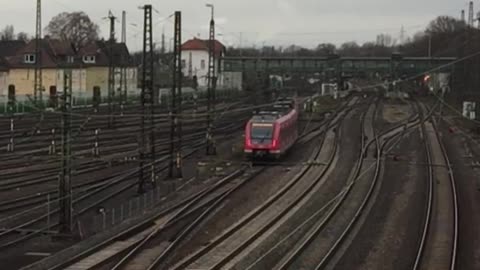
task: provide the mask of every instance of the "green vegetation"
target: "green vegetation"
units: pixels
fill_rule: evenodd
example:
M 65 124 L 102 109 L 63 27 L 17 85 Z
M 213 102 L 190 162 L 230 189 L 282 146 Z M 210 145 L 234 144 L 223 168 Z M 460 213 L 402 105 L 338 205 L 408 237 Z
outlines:
M 332 96 L 319 96 L 311 99 L 310 98 L 310 102 L 306 101 L 306 111 L 322 114 L 329 112 L 333 110 L 340 104 L 341 100 L 339 99 L 335 100 Z

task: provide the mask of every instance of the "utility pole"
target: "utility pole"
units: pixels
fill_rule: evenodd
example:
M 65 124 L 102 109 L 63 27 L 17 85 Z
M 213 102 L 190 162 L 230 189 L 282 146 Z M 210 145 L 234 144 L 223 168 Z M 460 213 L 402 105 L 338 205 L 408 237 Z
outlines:
M 62 99 L 62 118 L 61 122 L 62 130 L 62 152 L 61 167 L 62 167 L 59 184 L 59 196 L 60 214 L 59 221 L 61 233 L 70 234 L 72 231 L 72 200 L 71 171 L 72 167 L 71 156 L 71 141 L 72 137 L 71 134 L 72 84 L 72 70 L 64 70 L 64 91 Z
M 115 74 L 114 57 L 115 35 L 115 21 L 116 17 L 115 17 L 110 10 L 108 17 L 110 21 L 110 27 L 109 50 L 109 62 L 108 85 L 108 111 L 109 115 L 108 128 L 112 128 L 114 125 L 115 118 L 114 120 L 115 106 L 114 102 L 115 92 Z
M 241 32 L 239 33 L 240 39 L 240 55 L 242 58 L 243 54 L 243 32 Z
M 182 154 L 181 150 L 182 144 L 182 121 L 181 117 L 182 111 L 182 75 L 181 42 L 181 11 L 175 11 L 174 38 L 174 58 L 173 79 L 173 83 L 171 99 L 172 99 L 171 120 L 171 136 L 170 155 L 169 178 L 182 178 Z
M 166 53 L 165 40 L 165 30 L 163 27 L 161 42 L 161 54 L 165 54 Z
M 428 45 L 428 56 L 430 60 L 431 63 L 432 53 L 432 33 L 428 33 L 428 38 L 429 36 L 428 42 L 429 40 Z M 431 68 L 431 67 L 432 66 L 428 67 Z
M 189 55 L 188 70 L 188 75 L 191 80 L 193 77 L 193 69 L 192 56 L 192 52 L 190 52 Z
M 400 45 L 404 45 L 403 44 L 405 40 L 405 29 L 403 25 L 402 25 L 400 33 Z
M 35 44 L 35 59 L 34 82 L 34 102 L 36 107 L 41 106 L 43 98 L 42 97 L 43 88 L 42 75 L 42 60 L 41 53 L 42 33 L 41 4 L 41 0 L 37 0 L 36 13 L 36 21 Z
M 156 177 L 155 172 L 156 151 L 155 146 L 154 119 L 155 112 L 154 105 L 153 80 L 153 67 L 154 63 L 153 50 L 153 40 L 152 17 L 152 5 L 146 5 L 143 7 L 144 11 L 143 60 L 141 102 L 141 144 L 139 148 L 140 166 L 138 193 L 144 193 L 145 189 L 145 160 L 147 156 L 148 149 L 150 146 L 150 153 L 149 155 L 151 163 L 151 182 L 154 186 Z M 146 127 L 149 123 L 149 140 L 147 140 Z
M 208 80 L 207 101 L 207 133 L 206 138 L 207 142 L 206 155 L 216 155 L 216 147 L 215 142 L 213 136 L 213 115 L 215 111 L 215 47 L 215 31 L 214 10 L 214 6 L 211 4 L 206 4 L 207 7 L 211 8 L 211 16 L 209 36 L 208 45 L 209 50 L 208 71 L 207 76 Z
M 469 6 L 469 10 L 468 25 L 471 27 L 475 26 L 474 25 L 474 5 L 473 1 L 470 1 Z
M 122 102 L 122 105 L 126 104 L 127 100 L 127 70 L 126 66 L 129 59 L 125 59 L 123 55 L 122 57 L 122 66 L 121 70 L 120 89 L 120 94 Z M 121 42 L 126 45 L 127 40 L 126 27 L 126 11 L 122 11 L 122 31 Z

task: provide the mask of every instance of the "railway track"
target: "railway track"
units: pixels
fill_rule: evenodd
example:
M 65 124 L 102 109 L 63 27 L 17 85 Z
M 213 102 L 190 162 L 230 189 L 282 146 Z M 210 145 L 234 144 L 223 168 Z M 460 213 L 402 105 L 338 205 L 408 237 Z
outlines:
M 26 236 L 26 238 L 21 239 L 23 238 L 17 239 L 21 241 L 19 242 L 13 243 L 12 241 L 11 245 L 5 246 L 5 245 L 2 247 L 6 247 L 16 245 L 22 243 L 22 241 L 26 241 L 29 238 L 36 236 L 38 234 L 33 233 Z M 49 229 L 51 229 L 50 230 L 55 228 L 53 224 L 50 228 L 46 228 L 45 226 L 41 227 L 43 226 L 38 227 L 41 231 L 45 231 Z M 88 204 L 88 206 L 92 206 L 94 205 L 93 201 L 91 198 L 90 203 L 86 203 L 85 204 L 82 208 L 87 208 L 86 204 Z M 229 190 L 222 194 L 226 199 L 228 193 L 229 194 L 234 191 L 229 189 Z M 126 184 L 122 187 L 118 189 L 126 189 L 131 188 L 131 184 L 130 186 Z M 311 131 L 314 132 L 320 133 L 326 131 L 320 131 L 316 129 L 315 129 Z M 173 247 L 169 249 L 174 251 L 175 247 L 174 247 Z M 51 219 L 51 222 L 54 223 L 55 219 Z M 80 216 L 83 213 L 79 213 Z M 97 205 L 98 205 L 98 203 L 94 203 Z M 101 197 L 103 196 L 99 196 L 97 197 Z M 111 192 L 112 191 L 108 192 L 111 193 Z M 205 211 L 205 206 L 204 209 Z M 6 243 L 9 244 L 11 243 Z
M 97 140 L 96 136 L 88 135 L 86 140 L 81 140 L 73 143 L 72 148 L 75 156 L 82 156 L 94 158 L 92 151 L 95 143 L 98 143 L 98 148 L 102 156 L 106 156 L 107 159 L 109 155 L 118 156 L 123 152 L 127 153 L 129 157 L 134 155 L 138 147 L 136 142 L 138 133 L 134 130 L 126 129 L 122 132 L 116 131 L 111 131 L 111 135 L 100 135 Z M 30 151 L 22 152 L 12 154 L 2 155 L 8 162 L 3 163 L 2 169 L 0 175 L 14 182 L 14 178 L 36 173 L 38 171 L 44 173 L 48 166 L 53 167 L 58 167 L 58 156 L 45 156 L 43 160 L 41 157 L 31 157 L 32 151 L 45 155 L 48 151 L 51 144 L 52 138 L 46 138 L 41 145 L 33 144 L 29 147 L 37 149 Z M 189 139 L 194 137 L 198 139 L 203 136 L 203 123 L 191 122 L 191 125 L 186 125 L 185 129 L 186 135 L 185 137 L 187 144 Z M 218 125 L 223 127 L 218 130 L 219 134 L 224 132 L 225 127 L 232 126 L 227 119 L 220 119 Z M 166 140 L 156 142 L 161 145 L 166 146 L 169 142 Z M 161 133 L 157 133 L 157 137 L 166 137 L 166 132 Z M 247 114 L 243 113 L 235 115 L 241 119 L 247 116 L 240 116 Z M 41 163 L 41 165 L 31 166 L 25 167 L 31 163 Z M 59 138 L 56 139 L 58 144 Z
M 238 188 L 244 184 L 249 179 L 245 179 L 235 184 L 235 188 L 230 188 L 220 196 L 219 196 L 217 201 L 211 201 L 208 207 L 204 207 L 205 211 L 200 214 L 200 212 L 196 217 L 193 222 L 177 233 L 176 242 L 168 246 L 163 245 L 163 247 L 157 250 L 157 255 L 153 263 L 156 264 L 161 264 L 164 260 L 166 255 L 173 251 L 178 243 L 182 240 L 182 236 L 186 236 L 194 226 L 196 224 L 202 221 L 210 213 L 214 210 L 216 205 L 220 203 Z M 95 253 L 102 254 L 102 251 L 97 250 L 101 247 L 96 247 L 80 257 L 89 257 L 89 255 L 96 256 L 90 253 Z M 139 257 L 137 256 L 143 254 L 143 244 L 136 249 L 140 253 L 133 252 L 135 256 L 132 257 L 137 258 Z M 67 265 L 74 265 L 79 258 L 77 258 L 66 264 L 65 264 L 60 268 L 51 268 L 54 269 L 65 269 L 62 267 L 67 267 Z M 325 130 L 314 129 L 310 131 L 318 134 L 325 132 Z M 307 141 L 309 140 L 309 134 L 304 134 L 303 138 Z M 332 122 L 332 120 L 324 121 L 323 125 L 334 122 L 335 118 Z M 124 263 L 131 263 L 130 259 L 125 259 L 125 262 L 121 263 L 119 267 Z M 146 240 L 144 245 L 149 245 L 151 241 Z M 259 171 L 254 171 L 251 173 L 256 174 L 263 170 L 263 168 Z M 154 235 L 153 235 L 147 239 L 155 239 Z M 155 235 L 157 235 L 161 232 L 156 231 Z M 161 231 L 167 228 L 162 227 Z M 145 235 L 142 235 L 142 239 L 144 239 Z M 162 224 L 166 224 L 163 221 Z M 105 246 L 105 243 L 101 244 Z M 136 258 L 134 261 L 138 261 Z M 150 259 L 152 259 L 150 255 Z
M 343 210 L 342 206 L 353 192 L 353 188 L 358 185 L 359 179 L 372 165 L 374 161 L 367 162 L 366 158 L 373 156 L 375 150 L 368 151 L 372 145 L 378 146 L 379 141 L 374 131 L 373 124 L 376 113 L 376 108 L 372 104 L 368 111 L 362 116 L 362 140 L 362 145 L 359 157 L 353 173 L 345 188 L 318 211 L 314 213 L 313 217 L 318 220 L 306 233 L 292 251 L 287 254 L 276 266 L 277 269 L 296 269 L 296 267 L 312 267 L 315 263 L 311 257 L 312 249 L 312 243 L 319 240 L 318 237 L 322 231 L 331 230 L 328 226 L 333 223 L 335 216 Z M 253 264 L 248 268 L 253 269 L 259 269 Z M 326 250 L 328 245 L 324 244 L 323 249 Z M 333 240 L 326 238 L 325 243 Z M 366 125 L 366 120 L 369 120 L 370 125 Z M 378 173 L 377 168 L 375 168 L 375 175 Z M 376 182 L 375 178 L 372 185 Z M 315 249 L 319 248 L 315 245 Z M 331 248 L 335 246 L 336 242 Z
M 456 264 L 458 240 L 458 205 L 457 190 L 453 170 L 434 118 L 433 116 L 429 122 L 426 118 L 421 129 L 427 158 L 428 188 L 427 192 L 428 196 L 425 210 L 424 227 L 420 239 L 416 257 L 412 269 L 416 270 L 421 269 L 447 269 L 454 270 Z
M 4 225 L 5 229 L 0 232 L 0 250 L 9 248 L 21 244 L 30 239 L 44 233 L 55 229 L 58 224 L 57 215 L 60 208 L 52 207 L 47 214 L 46 207 L 40 207 L 34 216 L 28 211 L 21 213 L 12 217 L 6 217 L 1 221 L 9 221 Z M 139 168 L 137 166 L 129 171 L 124 171 L 119 175 L 115 177 L 109 176 L 105 183 L 98 184 L 94 187 L 91 187 L 89 191 L 82 194 L 78 197 L 75 197 L 73 201 L 73 207 L 77 209 L 74 213 L 74 219 L 86 214 L 107 201 L 112 199 L 129 190 L 136 187 L 137 183 L 136 181 Z M 165 171 L 168 167 L 166 157 L 158 159 L 156 163 L 162 164 L 159 172 Z M 191 155 L 201 148 L 203 145 L 195 145 L 196 149 L 188 151 L 185 158 Z M 27 233 L 19 237 L 17 233 L 21 231 L 26 231 Z M 150 163 L 145 168 L 150 168 Z
M 370 141 L 366 146 L 367 150 L 370 144 L 376 144 L 376 163 L 368 166 L 370 168 L 375 167 L 375 171 L 371 177 L 372 181 L 368 184 L 369 188 L 364 190 L 364 196 L 359 199 L 356 203 L 350 203 L 350 205 L 360 205 L 355 213 L 350 214 L 351 219 L 344 219 L 342 224 L 341 217 L 334 221 L 333 215 L 347 215 L 347 211 L 333 206 L 330 211 L 331 215 L 323 215 L 323 216 L 314 228 L 310 230 L 288 256 L 277 265 L 274 269 L 335 269 L 336 264 L 341 257 L 343 252 L 349 244 L 346 240 L 355 238 L 352 232 L 358 227 L 361 219 L 366 217 L 369 205 L 373 205 L 378 190 L 379 174 L 381 170 L 382 159 L 378 158 L 387 153 L 405 132 L 409 132 L 418 126 L 423 124 L 425 120 L 418 116 L 412 117 L 403 127 L 399 126 L 375 136 L 375 139 Z M 454 269 L 446 267 L 445 261 L 450 262 L 449 258 L 454 257 L 455 253 L 456 244 L 454 244 L 451 254 L 442 254 L 432 260 L 434 264 L 427 267 L 415 268 L 413 269 Z M 343 200 L 347 198 L 348 193 L 353 191 L 348 190 L 339 194 L 330 203 L 338 205 L 342 203 L 347 204 Z M 340 232 L 335 234 L 340 236 L 333 237 L 326 234 L 326 232 L 333 232 L 336 230 L 328 226 L 344 226 Z M 262 269 L 252 265 L 247 269 Z M 423 243 L 418 250 L 421 251 L 425 245 Z M 321 215 L 318 211 L 313 217 Z M 421 254 L 416 261 L 421 261 Z M 429 248 L 430 251 L 435 251 L 435 248 Z M 330 204 L 323 207 L 330 207 Z M 364 170 L 361 174 L 366 174 Z
M 87 214 L 98 206 L 133 188 L 137 185 L 136 181 L 137 177 L 138 166 L 134 166 L 125 172 L 125 168 L 117 174 L 113 173 L 107 175 L 99 182 L 92 181 L 88 183 L 81 183 L 76 186 L 78 191 L 75 195 L 73 203 L 76 210 L 74 218 L 76 218 Z M 56 216 L 58 210 L 55 206 L 55 197 L 51 196 L 52 207 L 48 208 L 49 214 L 45 213 L 47 206 L 41 206 L 37 207 L 38 211 L 33 216 L 31 213 L 32 209 L 13 216 L 7 217 L 1 220 L 4 230 L 0 232 L 0 249 L 6 249 L 20 244 L 30 239 L 43 233 L 55 229 L 57 224 Z M 0 208 L 6 211 L 17 210 L 23 207 L 28 207 L 34 203 L 38 203 L 41 198 L 46 201 L 46 193 L 31 195 L 2 204 Z M 190 143 L 190 150 L 185 148 L 186 158 L 202 148 L 203 144 L 203 139 Z M 167 156 L 165 156 L 156 162 L 165 163 Z M 165 165 L 157 171 L 160 173 L 169 167 Z M 28 233 L 19 237 L 17 235 L 20 231 Z M 231 132 L 226 130 L 225 135 L 227 138 Z M 147 166 L 147 170 L 151 167 Z M 57 193 L 50 193 L 54 195 Z
M 73 138 L 72 151 L 77 154 L 91 156 L 95 143 L 99 146 L 100 150 L 107 152 L 117 145 L 128 145 L 132 148 L 138 147 L 135 143 L 139 134 L 138 123 L 134 119 L 129 122 L 122 124 L 122 129 L 103 129 L 91 128 L 83 131 Z M 15 145 L 16 152 L 3 155 L 4 160 L 11 164 L 16 160 L 16 164 L 22 165 L 25 161 L 33 156 L 44 156 L 48 159 L 52 159 L 52 155 L 48 156 L 50 153 L 52 143 L 57 143 L 57 151 L 59 151 L 61 139 L 60 136 L 60 130 L 56 128 L 56 132 L 53 136 L 51 132 L 35 135 L 35 140 L 31 140 L 27 142 L 19 138 L 15 139 L 16 143 Z M 204 121 L 200 118 L 195 120 L 186 120 L 184 124 L 186 134 L 196 133 L 201 132 L 204 128 Z M 157 137 L 167 137 L 169 124 L 167 120 L 157 123 L 156 132 Z M 218 125 L 228 124 L 228 119 L 218 121 Z M 246 119 L 247 113 L 243 112 L 244 118 Z M 3 145 L 7 145 L 8 141 L 5 141 Z
M 405 124 L 409 130 L 419 122 L 418 117 L 411 117 L 408 123 L 400 125 L 380 134 L 376 134 L 373 124 L 376 109 L 370 109 L 362 120 L 364 138 L 371 138 L 362 147 L 361 153 L 356 166 L 346 187 L 315 211 L 307 215 L 308 219 L 285 237 L 276 242 L 274 246 L 263 252 L 260 258 L 239 266 L 243 269 L 325 269 L 329 262 L 339 249 L 370 202 L 378 185 L 381 161 L 380 157 L 386 146 L 393 141 L 406 130 Z M 371 128 L 365 128 L 365 120 L 369 120 Z M 344 226 L 340 232 L 336 233 L 338 226 Z M 296 243 L 292 248 L 291 239 L 296 239 Z M 356 211 L 348 210 L 344 207 L 353 207 Z M 279 257 L 283 248 L 284 254 Z M 348 220 L 348 216 L 353 217 Z
M 310 159 L 324 165 L 318 167 L 309 165 L 303 167 L 300 173 L 288 182 L 284 187 L 271 197 L 264 203 L 216 238 L 199 250 L 174 266 L 170 269 L 213 269 L 228 268 L 232 266 L 229 262 L 247 249 L 258 239 L 267 234 L 274 226 L 282 223 L 287 216 L 293 213 L 294 209 L 309 199 L 322 184 L 324 177 L 331 168 L 334 162 L 339 134 L 334 131 L 341 120 L 345 115 L 345 111 L 333 118 L 326 126 L 328 127 L 324 135 L 318 143 L 319 146 Z M 147 266 L 147 269 L 152 269 L 157 266 L 154 264 Z M 334 125 L 329 125 L 332 123 L 337 123 Z
M 136 246 L 149 235 L 154 234 L 158 234 L 167 230 L 180 222 L 191 221 L 193 216 L 195 220 L 201 217 L 205 210 L 212 208 L 223 200 L 227 195 L 235 190 L 240 185 L 253 177 L 252 173 L 261 171 L 263 169 L 258 169 L 248 172 L 246 168 L 241 168 L 236 170 L 210 187 L 206 187 L 175 204 L 170 207 L 132 227 L 130 227 L 121 232 L 114 235 L 72 258 L 63 261 L 58 264 L 47 269 L 74 269 L 79 264 L 88 269 L 93 269 L 110 262 Z M 115 253 L 107 252 L 113 249 L 118 252 Z M 85 265 L 85 261 L 89 262 L 88 266 Z M 124 240 L 128 236 L 129 241 Z
M 215 193 L 219 193 L 213 197 L 215 198 L 204 205 L 205 210 L 199 215 L 193 217 L 193 221 L 183 227 L 184 228 L 177 232 L 175 239 L 166 245 L 164 244 L 157 245 L 158 237 L 160 233 L 165 232 L 166 227 L 163 224 L 153 229 L 153 231 L 144 237 L 142 237 L 140 242 L 129 252 L 120 259 L 121 260 L 112 266 L 111 270 L 120 269 L 127 269 L 135 265 L 144 265 L 146 269 L 154 269 L 163 263 L 168 259 L 168 257 L 179 244 L 195 227 L 199 225 L 227 199 L 231 194 L 235 192 L 261 172 L 266 168 L 254 168 L 247 175 L 236 179 L 221 189 L 214 188 Z M 179 211 L 172 217 L 170 217 L 166 223 L 167 225 L 172 221 L 183 215 L 188 215 L 191 219 L 193 210 L 189 209 L 200 203 L 198 201 L 192 201 L 191 203 Z

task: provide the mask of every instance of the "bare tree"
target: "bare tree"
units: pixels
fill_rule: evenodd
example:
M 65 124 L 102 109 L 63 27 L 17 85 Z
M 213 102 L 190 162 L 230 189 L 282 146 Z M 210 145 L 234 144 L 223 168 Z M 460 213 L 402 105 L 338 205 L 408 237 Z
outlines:
M 361 53 L 361 47 L 354 41 L 350 41 L 352 42 L 347 42 L 342 44 L 339 51 L 341 55 L 348 56 L 359 56 Z
M 393 48 L 391 47 L 381 46 L 374 42 L 367 42 L 363 44 L 361 48 L 361 52 L 362 56 L 366 56 L 371 57 L 375 56 L 382 57 L 390 56 L 393 50 Z
M 319 54 L 324 55 L 330 55 L 335 53 L 336 51 L 336 47 L 334 44 L 328 43 L 321 43 L 323 44 L 319 44 L 316 48 L 316 52 Z
M 71 13 L 63 12 L 54 17 L 50 22 L 46 28 L 46 32 L 53 38 L 57 38 L 63 40 L 72 42 L 76 49 L 79 49 L 88 44 L 98 39 L 99 35 L 99 26 L 92 22 L 86 13 L 82 12 L 75 12 Z
M 30 38 L 28 34 L 24 32 L 19 32 L 17 35 L 17 40 L 19 40 L 27 42 L 29 39 L 30 41 Z
M 446 34 L 455 33 L 465 28 L 465 23 L 452 17 L 448 16 L 440 16 L 435 19 L 436 20 L 431 21 L 428 27 L 427 28 L 426 32 L 434 34 Z
M 379 34 L 381 35 L 377 35 L 377 40 L 376 45 L 385 47 L 389 47 L 393 45 L 393 40 L 391 36 L 392 35 L 384 34 Z
M 9 40 L 13 40 L 15 39 L 14 26 L 12 25 L 8 25 L 4 27 L 0 33 L 0 40 L 5 41 Z

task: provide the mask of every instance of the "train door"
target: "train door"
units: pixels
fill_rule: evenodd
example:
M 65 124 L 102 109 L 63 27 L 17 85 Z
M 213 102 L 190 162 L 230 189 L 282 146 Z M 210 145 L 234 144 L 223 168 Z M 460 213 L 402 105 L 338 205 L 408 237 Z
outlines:
M 16 92 L 15 85 L 9 85 L 8 88 L 8 111 L 13 113 L 15 104 L 16 98 Z
M 99 106 L 101 102 L 101 90 L 99 86 L 94 86 L 93 89 L 93 106 L 98 109 Z
M 58 105 L 58 101 L 57 90 L 56 86 L 50 86 L 49 91 L 49 99 L 50 107 L 56 108 Z

